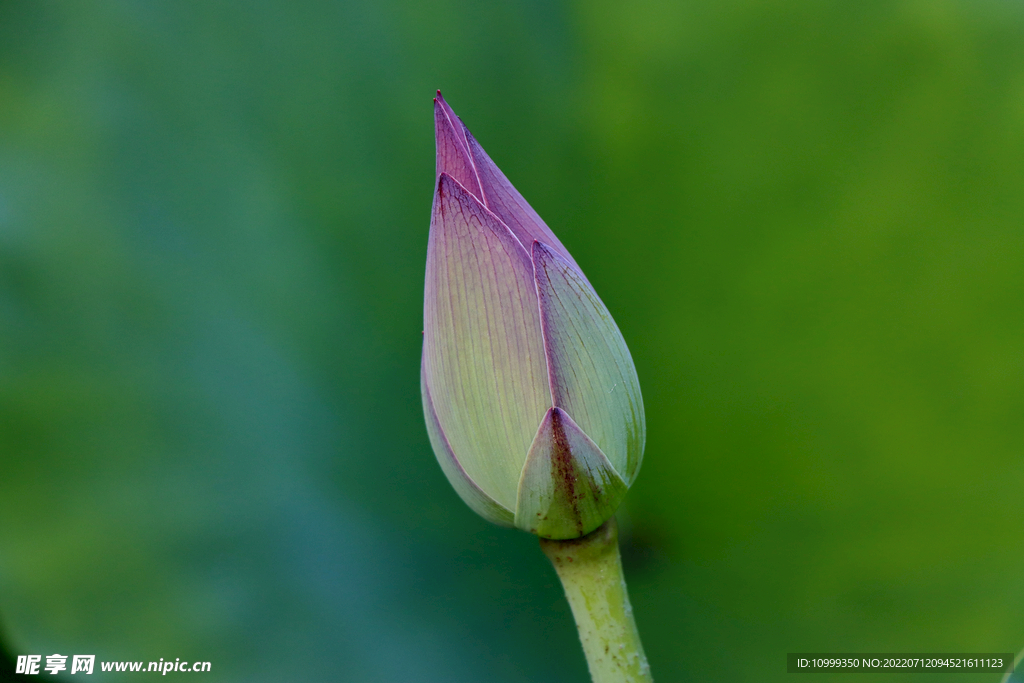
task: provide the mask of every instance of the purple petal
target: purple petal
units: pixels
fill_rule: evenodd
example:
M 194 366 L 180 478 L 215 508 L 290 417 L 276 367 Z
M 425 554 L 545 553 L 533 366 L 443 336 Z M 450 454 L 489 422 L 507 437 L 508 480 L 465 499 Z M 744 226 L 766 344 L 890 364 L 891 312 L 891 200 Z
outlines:
M 542 417 L 551 404 L 531 257 L 508 229 L 471 194 L 447 174 L 440 175 L 429 236 L 425 290 L 423 372 L 436 415 L 452 451 L 468 475 L 487 496 L 508 510 L 515 509 L 517 485 L 524 461 Z
M 450 175 L 472 194 L 483 201 L 479 180 L 475 170 L 462 123 L 443 99 L 439 90 L 434 102 L 436 148 L 436 174 L 438 178 L 443 173 Z

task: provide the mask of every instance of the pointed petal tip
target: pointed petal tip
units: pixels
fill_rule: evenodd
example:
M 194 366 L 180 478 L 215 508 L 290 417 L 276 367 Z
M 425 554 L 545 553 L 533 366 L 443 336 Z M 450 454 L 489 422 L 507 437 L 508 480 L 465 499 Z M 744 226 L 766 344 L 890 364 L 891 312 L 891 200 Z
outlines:
M 439 173 L 438 180 L 438 192 L 442 195 L 451 194 L 456 187 L 463 187 L 450 173 L 443 171 Z
M 452 109 L 443 96 L 440 90 L 437 90 L 437 94 L 433 99 L 437 108 L 439 108 L 445 112 L 452 120 L 453 125 L 454 121 L 457 117 Z
M 532 262 L 530 252 L 498 217 L 493 214 L 484 204 L 457 179 L 445 172 L 440 172 L 431 222 L 431 226 L 446 224 L 450 215 L 462 214 L 463 218 L 457 220 L 468 220 L 477 227 L 486 229 L 498 237 L 502 244 L 510 249 L 514 256 L 515 267 L 528 275 L 531 283 L 530 291 L 534 291 L 533 279 L 535 269 Z
M 461 184 L 446 172 L 442 171 L 438 176 L 437 191 L 438 195 L 442 197 L 448 195 L 452 194 L 456 187 L 461 187 Z
M 534 239 L 531 246 L 531 257 L 535 262 L 541 260 L 545 262 L 549 262 L 557 258 L 567 261 L 564 256 L 560 254 L 549 245 L 537 239 Z
M 564 539 L 577 538 L 594 530 L 612 515 L 624 496 L 628 487 L 600 449 L 564 410 L 556 406 L 547 411 L 528 454 L 520 478 L 514 521 L 517 527 L 546 538 Z
M 441 171 L 438 177 L 437 192 L 439 199 L 449 199 L 461 205 L 474 206 L 479 205 L 480 209 L 485 209 L 479 199 L 470 192 L 461 182 L 445 171 Z M 501 223 L 495 219 L 499 224 Z
M 436 153 L 436 173 L 447 172 L 474 195 L 484 201 L 485 196 L 480 184 L 479 177 L 473 163 L 467 144 L 464 126 L 442 97 L 435 98 L 434 109 Z

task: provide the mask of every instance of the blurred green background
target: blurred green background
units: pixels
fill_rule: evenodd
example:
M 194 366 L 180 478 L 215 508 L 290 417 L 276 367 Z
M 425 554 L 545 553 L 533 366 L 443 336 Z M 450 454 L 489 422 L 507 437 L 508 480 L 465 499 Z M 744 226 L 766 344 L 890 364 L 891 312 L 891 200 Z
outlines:
M 621 514 L 624 559 L 635 612 L 657 682 L 786 680 L 786 651 L 1015 651 L 1024 644 L 1024 5 L 1006 0 L 634 2 L 395 2 L 42 2 L 0 1 L 0 630 L 13 653 L 93 653 L 104 660 L 211 660 L 210 681 L 585 682 L 586 667 L 562 590 L 532 537 L 478 520 L 447 485 L 427 442 L 418 393 L 423 270 L 434 168 L 432 96 L 439 87 L 488 152 L 571 250 L 618 321 L 638 366 L 648 417 L 646 462 Z M 999 681 L 976 675 L 876 675 L 876 681 Z

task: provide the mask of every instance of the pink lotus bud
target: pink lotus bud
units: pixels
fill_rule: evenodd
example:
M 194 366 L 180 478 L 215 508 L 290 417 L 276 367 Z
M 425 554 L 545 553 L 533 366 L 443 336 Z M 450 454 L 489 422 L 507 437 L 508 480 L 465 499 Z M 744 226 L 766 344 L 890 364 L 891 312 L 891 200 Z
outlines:
M 566 249 L 490 159 L 438 92 L 434 107 L 437 151 L 437 176 L 427 252 L 421 385 L 426 421 L 433 449 L 449 481 L 469 506 L 490 521 L 556 539 L 576 538 L 597 528 L 614 513 L 640 468 L 645 440 L 644 410 L 638 381 L 630 353 L 612 317 Z

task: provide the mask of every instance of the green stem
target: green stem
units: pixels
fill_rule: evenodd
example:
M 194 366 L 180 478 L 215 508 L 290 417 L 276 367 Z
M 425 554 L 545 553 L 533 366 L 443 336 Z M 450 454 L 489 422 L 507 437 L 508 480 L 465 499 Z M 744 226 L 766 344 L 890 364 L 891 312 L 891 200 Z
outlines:
M 575 619 L 593 683 L 654 683 L 650 672 L 633 616 L 622 571 L 618 543 L 617 526 L 613 517 L 596 530 L 582 538 L 564 541 L 540 539 L 541 548 L 552 562 L 564 588 Z

